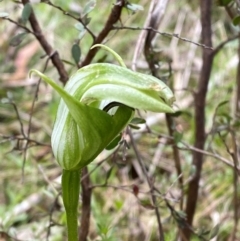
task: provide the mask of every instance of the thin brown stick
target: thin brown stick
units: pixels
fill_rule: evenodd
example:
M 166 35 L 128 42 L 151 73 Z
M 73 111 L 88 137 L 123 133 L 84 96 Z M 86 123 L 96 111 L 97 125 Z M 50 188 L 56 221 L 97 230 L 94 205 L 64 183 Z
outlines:
M 34 35 L 35 36 L 37 35 L 29 29 L 29 28 L 19 23 L 8 17 L 6 17 L 2 18 L 10 22 L 23 29 L 28 33 L 30 33 Z
M 150 189 L 151 196 L 153 204 L 157 219 L 158 224 L 159 240 L 161 241 L 165 241 L 163 229 L 161 221 L 161 218 L 160 213 L 158 209 L 156 201 L 156 197 L 154 194 L 154 187 L 153 183 L 150 179 L 147 171 L 140 155 L 131 131 L 128 127 L 128 133 L 130 137 L 131 143 L 137 159 L 146 178 L 148 185 Z
M 51 227 L 55 225 L 53 220 L 53 216 L 54 210 L 56 207 L 58 203 L 58 199 L 61 194 L 61 192 L 59 192 L 56 196 L 50 209 L 49 218 L 49 224 L 47 230 L 46 241 L 48 241 L 51 233 Z
M 90 187 L 91 184 L 89 174 L 88 176 L 88 171 L 87 167 L 86 167 L 82 169 L 82 176 L 86 177 L 81 181 L 82 193 L 82 201 L 81 216 L 80 223 L 81 223 L 79 231 L 79 241 L 87 241 L 87 238 L 89 230 L 90 223 L 91 205 L 91 198 L 92 190 Z
M 161 32 L 151 27 L 144 28 L 140 27 L 122 26 L 115 26 L 111 29 L 114 30 L 124 30 L 122 29 L 136 30 L 134 31 L 139 30 L 137 31 L 142 30 L 151 31 L 161 35 L 164 36 L 172 38 L 178 38 L 178 39 L 183 41 L 186 42 L 197 45 L 197 46 L 212 50 L 213 50 L 213 47 L 211 46 L 205 45 L 207 44 L 194 42 L 192 40 L 179 36 L 179 34 L 175 33 L 173 33 Z
M 42 33 L 42 31 L 37 19 L 33 10 L 29 18 L 29 21 L 35 36 L 46 53 L 51 59 L 53 64 L 56 68 L 60 76 L 60 81 L 64 84 L 66 83 L 68 79 L 68 75 L 66 71 L 63 63 L 60 59 L 58 52 L 53 50 L 53 49 L 49 43 L 47 41 L 45 37 Z M 30 2 L 28 1 L 30 0 L 22 0 L 22 2 L 24 5 Z
M 205 237 L 203 235 L 199 235 L 198 233 L 194 231 L 193 227 L 188 224 L 185 218 L 182 217 L 178 211 L 176 211 L 172 205 L 170 205 L 169 201 L 166 199 L 164 199 L 165 202 L 172 215 L 172 216 L 178 224 L 180 227 L 184 226 L 189 230 L 198 237 L 203 241 L 207 241 Z M 181 237 L 183 240 L 184 241 L 188 241 L 185 236 L 181 233 L 180 232 Z M 159 192 L 156 188 L 154 189 L 158 192 Z
M 231 163 L 233 162 L 229 162 L 231 161 L 215 153 L 210 152 L 203 150 L 197 148 L 193 146 L 191 146 L 183 142 L 181 142 L 182 144 L 186 146 L 186 148 L 182 148 L 182 147 L 178 149 L 190 151 L 197 152 L 201 153 L 207 156 L 210 156 L 221 161 L 227 165 L 232 168 L 234 168 L 234 164 Z M 240 168 L 237 167 L 238 172 L 240 175 Z
M 136 63 L 139 57 L 143 50 L 144 43 L 146 38 L 146 36 L 148 33 L 147 31 L 143 30 L 141 30 L 140 34 L 137 40 L 136 46 L 134 52 L 132 63 L 132 70 L 135 71 L 136 71 Z M 155 1 L 151 1 L 151 3 L 149 7 L 149 10 L 148 15 L 146 19 L 144 24 L 144 28 L 150 27 L 149 26 L 151 19 L 154 6 L 156 4 Z
M 158 77 L 158 71 L 156 68 L 156 64 L 154 58 L 150 56 L 154 56 L 154 51 L 152 45 L 152 41 L 157 33 L 156 32 L 148 31 L 145 42 L 144 51 L 145 57 L 150 69 L 153 76 Z M 151 15 L 148 28 L 158 28 L 163 17 L 168 1 L 164 0 L 165 1 L 156 1 L 152 12 L 150 13 Z M 179 151 L 176 145 L 173 143 L 172 147 L 175 165 L 175 167 L 177 171 L 177 175 L 179 176 L 178 183 L 179 181 L 179 186 L 183 194 L 183 178 L 180 160 L 180 156 Z M 169 134 L 173 138 L 175 122 L 173 118 L 170 114 L 166 114 L 166 120 L 168 128 Z M 180 207 L 182 210 L 183 206 L 183 195 L 181 195 L 180 203 Z M 174 138 L 173 141 L 174 143 Z
M 214 152 L 210 152 L 202 149 L 197 148 L 185 142 L 181 141 L 179 142 L 185 146 L 186 147 L 178 147 L 179 149 L 187 151 L 192 151 L 201 153 L 207 156 L 209 156 L 221 161 L 222 162 L 228 166 L 232 168 L 234 167 L 234 164 L 229 160 L 221 156 Z M 166 135 L 161 134 L 160 136 L 158 134 L 158 137 L 163 137 L 169 139 L 169 140 L 173 140 L 173 137 Z M 238 170 L 240 174 L 240 169 L 238 166 Z
M 29 141 L 31 133 L 32 125 L 32 121 L 33 113 L 37 99 L 38 99 L 38 94 L 41 81 L 41 77 L 38 81 L 35 92 L 33 101 L 32 102 L 29 118 L 28 125 L 27 136 L 26 140 L 27 140 L 23 150 L 23 157 L 22 174 L 22 182 L 24 179 L 24 170 L 27 157 L 27 150 L 29 147 L 30 142 Z M 49 58 L 51 58 L 51 56 L 50 55 L 47 59 L 43 69 L 43 73 L 46 70 L 49 62 Z
M 240 113 L 240 38 L 238 41 L 238 62 L 237 71 L 236 80 L 237 88 L 236 93 L 237 91 L 236 96 L 235 107 L 235 111 L 236 115 Z
M 182 173 L 181 160 L 180 156 L 179 149 L 176 144 L 173 138 L 172 142 L 173 142 L 172 148 L 174 161 L 177 174 L 179 177 L 178 181 L 179 187 L 181 191 L 180 204 L 180 208 L 182 211 L 183 207 L 183 187 L 184 181 Z M 169 135 L 173 137 L 176 130 L 174 130 L 174 128 L 176 124 L 174 118 L 170 114 L 166 114 L 166 119 Z
M 195 140 L 194 147 L 203 150 L 205 141 L 205 107 L 206 97 L 208 89 L 208 85 L 210 77 L 213 61 L 213 55 L 211 50 L 203 48 L 203 57 L 202 55 L 203 62 L 201 70 L 200 78 L 197 91 L 194 96 L 195 106 Z M 188 224 L 192 225 L 198 198 L 199 182 L 201 177 L 201 173 L 203 161 L 203 154 L 198 152 L 193 152 L 193 161 L 192 165 L 194 165 L 196 170 L 195 175 L 189 184 L 187 200 L 186 212 Z M 212 47 L 212 42 L 211 38 L 212 34 L 211 25 L 211 12 L 212 0 L 200 0 L 201 17 L 202 33 L 201 32 L 203 44 L 207 46 Z M 190 239 L 191 231 L 187 228 L 183 230 L 184 235 L 188 240 Z
M 112 9 L 112 10 L 104 27 L 97 37 L 95 39 L 92 45 L 93 47 L 93 45 L 102 43 L 102 42 L 109 33 L 113 28 L 113 26 L 120 18 L 122 10 L 125 4 L 125 0 L 118 0 Z M 89 50 L 84 60 L 82 61 L 81 66 L 82 67 L 88 65 L 92 60 L 95 56 L 98 50 L 98 48 L 94 48 L 94 49 Z

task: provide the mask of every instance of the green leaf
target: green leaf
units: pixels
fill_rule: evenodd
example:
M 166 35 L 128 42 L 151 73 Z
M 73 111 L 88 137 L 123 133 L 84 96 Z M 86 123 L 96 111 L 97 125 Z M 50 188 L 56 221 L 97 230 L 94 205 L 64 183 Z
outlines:
M 220 229 L 219 225 L 220 224 L 217 225 L 212 229 L 208 238 L 209 240 L 214 238 L 219 232 L 219 227 Z
M 240 15 L 236 16 L 233 20 L 233 24 L 236 26 L 239 25 L 240 21 Z
M 80 41 L 85 34 L 86 32 L 86 30 L 83 24 L 79 22 L 80 23 L 76 23 L 74 26 L 79 32 L 78 38 Z
M 228 102 L 229 104 L 229 100 L 225 100 L 225 101 L 220 102 L 217 107 L 218 108 L 222 106 L 227 104 Z
M 82 31 L 85 29 L 84 25 L 81 23 L 79 22 L 74 25 L 74 26 L 77 30 L 81 32 Z
M 171 115 L 174 117 L 178 117 L 182 115 L 183 113 L 183 111 L 177 111 Z
M 9 15 L 7 12 L 0 12 L 0 18 L 7 18 Z
M 64 59 L 61 59 L 61 61 L 69 65 L 74 66 L 76 65 L 72 62 Z
M 234 124 L 233 122 L 233 127 L 235 128 L 239 128 L 240 126 L 240 120 L 235 120 Z
M 226 7 L 228 4 L 232 2 L 232 0 L 218 0 L 217 2 L 218 6 Z
M 78 38 L 80 40 L 83 38 L 86 32 L 85 28 L 83 31 L 79 33 Z
M 83 17 L 89 13 L 95 8 L 96 4 L 96 0 L 89 0 L 91 1 L 87 2 L 83 9 L 82 16 Z
M 139 201 L 140 205 L 147 209 L 154 210 L 154 207 L 149 199 L 140 199 Z
M 71 51 L 72 55 L 73 58 L 76 64 L 78 65 L 81 55 L 81 50 L 78 44 L 73 44 Z
M 134 13 L 136 13 L 138 11 L 142 11 L 145 9 L 140 5 L 131 3 L 127 3 L 125 7 L 129 10 L 133 12 Z
M 145 124 L 146 122 L 146 120 L 142 118 L 136 117 L 132 119 L 130 123 L 131 124 Z
M 105 149 L 108 150 L 110 150 L 116 147 L 119 143 L 121 139 L 121 135 L 119 135 L 111 142 L 110 143 Z
M 86 26 L 90 23 L 91 19 L 92 18 L 88 17 L 88 15 L 87 15 L 83 17 L 82 20 L 85 26 Z
M 139 130 L 140 128 L 141 127 L 137 125 L 139 124 L 143 124 L 146 123 L 146 120 L 141 118 L 135 117 L 137 118 L 133 118 L 129 124 L 129 127 L 133 129 Z
M 136 130 L 139 130 L 141 128 L 139 126 L 131 124 L 129 124 L 129 127 Z
M 114 166 L 113 166 L 107 171 L 106 178 L 106 184 L 108 180 L 109 179 L 114 168 Z
M 182 140 L 183 135 L 184 134 L 177 131 L 175 131 L 173 135 L 174 141 L 176 144 Z
M 23 40 L 26 36 L 28 34 L 26 33 L 22 33 L 18 34 L 15 36 L 11 38 L 9 43 L 10 45 L 15 47 L 19 45 Z
M 21 18 L 23 23 L 23 24 L 27 24 L 26 23 L 28 20 L 32 12 L 32 7 L 30 3 L 26 3 L 28 4 L 25 4 L 23 9 Z
M 187 216 L 185 212 L 180 210 L 181 211 L 176 211 L 177 215 L 182 219 L 186 220 Z

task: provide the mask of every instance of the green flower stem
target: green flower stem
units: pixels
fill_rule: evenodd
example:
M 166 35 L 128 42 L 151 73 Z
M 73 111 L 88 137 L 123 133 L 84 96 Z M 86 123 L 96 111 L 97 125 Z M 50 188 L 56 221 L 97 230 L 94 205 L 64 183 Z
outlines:
M 62 180 L 62 193 L 64 206 L 66 211 L 67 221 L 68 241 L 78 241 L 78 206 L 80 187 L 80 174 L 81 170 L 72 171 L 64 170 L 63 169 Z

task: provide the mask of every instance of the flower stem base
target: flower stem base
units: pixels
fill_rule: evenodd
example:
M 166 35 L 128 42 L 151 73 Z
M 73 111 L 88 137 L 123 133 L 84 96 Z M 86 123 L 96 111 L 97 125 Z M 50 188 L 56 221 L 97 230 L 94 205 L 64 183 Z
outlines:
M 81 170 L 73 171 L 63 170 L 62 181 L 62 193 L 64 206 L 66 211 L 67 221 L 68 241 L 78 241 L 78 204 L 79 200 L 80 184 L 80 176 Z

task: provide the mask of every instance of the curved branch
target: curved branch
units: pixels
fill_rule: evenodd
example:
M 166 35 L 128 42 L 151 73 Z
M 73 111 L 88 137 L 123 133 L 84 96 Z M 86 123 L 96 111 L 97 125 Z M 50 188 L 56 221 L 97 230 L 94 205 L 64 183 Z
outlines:
M 64 84 L 66 83 L 68 79 L 68 75 L 66 71 L 62 61 L 60 59 L 58 52 L 53 50 L 53 49 L 49 43 L 47 41 L 45 37 L 42 33 L 42 31 L 35 14 L 33 10 L 29 18 L 29 21 L 35 36 L 46 53 L 50 57 L 53 64 L 56 68 L 60 76 L 60 81 Z M 30 0 L 22 0 L 22 2 L 24 5 L 30 2 L 28 1 Z
M 76 17 L 71 14 L 63 9 L 63 8 L 57 5 L 53 4 L 50 0 L 47 0 L 43 2 L 45 3 L 60 11 L 65 15 L 70 17 L 76 20 L 81 23 L 90 35 L 92 36 L 93 40 L 95 40 L 95 36 L 94 34 L 87 26 L 83 21 L 81 18 L 82 17 Z
M 82 206 L 81 211 L 82 209 L 81 216 L 81 225 L 79 231 L 79 240 L 82 241 L 87 241 L 87 238 L 89 230 L 90 223 L 91 205 L 91 198 L 92 190 L 90 187 L 91 182 L 88 174 L 88 170 L 86 166 L 85 168 L 82 169 L 82 176 L 85 177 L 81 179 L 82 195 Z
M 123 8 L 125 4 L 125 0 L 117 0 L 117 2 L 114 6 L 104 27 L 97 37 L 95 39 L 92 45 L 92 46 L 98 44 L 102 43 L 102 42 L 109 33 L 113 28 L 113 25 L 120 19 L 122 8 Z M 94 48 L 94 49 L 89 50 L 84 60 L 82 61 L 81 66 L 82 67 L 88 65 L 92 60 L 95 56 L 98 50 L 98 48 Z
M 224 41 L 216 47 L 214 49 L 212 53 L 213 55 L 217 55 L 220 50 L 224 47 L 225 47 L 225 45 L 234 40 L 238 39 L 240 36 L 240 34 L 236 34 L 238 35 L 235 35 L 231 37 Z

